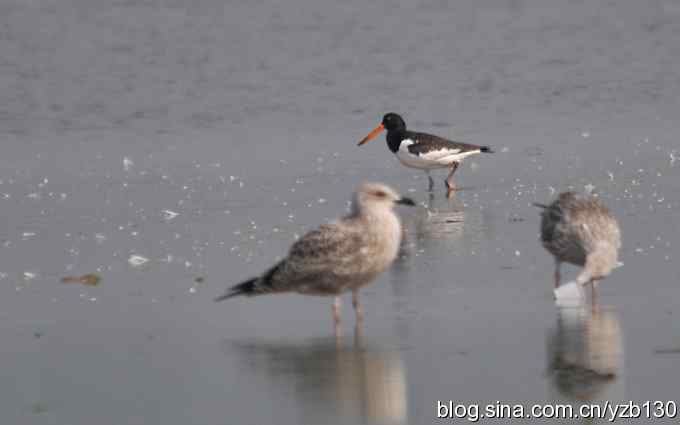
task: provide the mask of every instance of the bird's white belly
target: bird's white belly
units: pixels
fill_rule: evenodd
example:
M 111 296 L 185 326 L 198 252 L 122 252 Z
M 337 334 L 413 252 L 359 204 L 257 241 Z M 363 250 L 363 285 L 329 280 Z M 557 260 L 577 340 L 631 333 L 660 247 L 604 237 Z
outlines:
M 426 159 L 422 157 L 411 153 L 404 149 L 405 150 L 400 149 L 396 154 L 397 157 L 402 164 L 408 167 L 422 169 L 432 169 L 441 168 L 445 167 L 451 163 L 443 164 L 438 161 L 430 160 Z
M 406 141 L 401 144 L 400 149 L 395 153 L 402 164 L 409 167 L 421 169 L 431 169 L 444 168 L 449 166 L 454 162 L 461 162 L 465 157 L 479 153 L 479 151 L 471 151 L 460 153 L 456 150 L 444 149 L 419 155 L 411 153 L 408 149 L 409 144 Z

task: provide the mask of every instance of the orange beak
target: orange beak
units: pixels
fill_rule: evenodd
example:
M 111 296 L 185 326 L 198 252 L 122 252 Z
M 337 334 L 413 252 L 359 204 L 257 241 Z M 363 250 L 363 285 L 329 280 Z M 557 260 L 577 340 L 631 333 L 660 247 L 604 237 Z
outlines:
M 382 123 L 374 129 L 364 138 L 358 143 L 358 146 L 360 146 L 375 138 L 378 134 L 384 130 L 384 126 Z

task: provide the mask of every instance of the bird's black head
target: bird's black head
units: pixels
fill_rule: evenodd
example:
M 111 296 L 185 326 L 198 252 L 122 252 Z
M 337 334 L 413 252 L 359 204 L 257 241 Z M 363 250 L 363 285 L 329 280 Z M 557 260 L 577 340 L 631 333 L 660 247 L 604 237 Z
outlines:
M 406 130 L 406 124 L 402 117 L 396 113 L 391 112 L 384 115 L 382 122 L 382 124 L 387 131 L 400 131 Z
M 381 123 L 364 137 L 358 144 L 360 146 L 373 139 L 384 130 L 388 130 L 387 140 L 391 150 L 395 153 L 398 148 L 398 141 L 397 144 L 397 148 L 392 149 L 390 140 L 394 139 L 402 132 L 406 131 L 406 125 L 403 119 L 397 113 L 388 113 L 385 114 Z

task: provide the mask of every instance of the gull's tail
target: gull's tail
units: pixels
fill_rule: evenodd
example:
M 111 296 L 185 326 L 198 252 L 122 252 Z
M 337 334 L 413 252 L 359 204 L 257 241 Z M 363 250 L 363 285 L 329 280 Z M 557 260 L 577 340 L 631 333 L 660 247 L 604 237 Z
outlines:
M 489 146 L 480 146 L 480 151 L 483 153 L 494 153 L 493 149 Z
M 217 302 L 238 296 L 245 296 L 250 297 L 275 292 L 286 292 L 286 288 L 281 288 L 277 285 L 275 276 L 279 271 L 284 261 L 281 261 L 273 267 L 268 270 L 264 275 L 247 280 L 231 287 L 228 292 L 214 299 Z
M 236 285 L 235 285 L 228 290 L 228 292 L 214 299 L 215 302 L 219 302 L 237 296 L 252 296 L 259 292 L 256 289 L 256 283 L 259 278 L 253 278 Z

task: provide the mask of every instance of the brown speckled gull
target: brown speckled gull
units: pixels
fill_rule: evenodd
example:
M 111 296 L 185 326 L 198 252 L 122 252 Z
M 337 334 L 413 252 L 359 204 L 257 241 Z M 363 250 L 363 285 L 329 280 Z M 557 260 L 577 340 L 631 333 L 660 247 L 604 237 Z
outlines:
M 371 282 L 382 272 L 388 268 L 397 256 L 402 234 L 400 221 L 394 210 L 395 204 L 415 205 L 411 199 L 401 197 L 392 189 L 380 183 L 363 183 L 355 193 L 350 214 L 332 223 L 326 224 L 306 234 L 292 245 L 287 257 L 261 275 L 234 286 L 225 294 L 214 300 L 220 301 L 236 296 L 254 296 L 275 293 L 294 292 L 307 295 L 334 296 L 333 317 L 337 325 L 340 319 L 340 294 L 352 290 L 352 300 L 358 322 L 363 318 L 358 293 L 361 287 Z
M 567 262 L 584 268 L 575 281 L 582 285 L 595 282 L 608 276 L 612 269 L 618 265 L 618 253 L 621 246 L 621 235 L 618 223 L 607 207 L 597 198 L 586 195 L 580 195 L 573 192 L 564 192 L 550 205 L 534 204 L 542 208 L 541 239 L 543 246 L 555 257 L 555 288 L 560 285 L 560 267 L 562 262 Z

